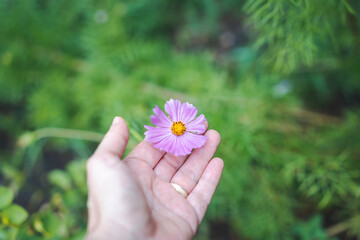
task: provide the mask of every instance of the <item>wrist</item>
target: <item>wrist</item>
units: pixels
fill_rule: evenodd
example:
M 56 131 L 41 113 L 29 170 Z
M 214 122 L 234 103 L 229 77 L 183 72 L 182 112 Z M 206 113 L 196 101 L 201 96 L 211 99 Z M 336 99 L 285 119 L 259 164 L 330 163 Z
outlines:
M 101 240 L 105 239 L 110 240 L 120 239 L 129 240 L 140 240 L 141 238 L 134 233 L 131 232 L 123 227 L 119 226 L 112 226 L 114 227 L 107 226 L 106 229 L 100 227 L 92 230 L 88 230 L 86 235 L 85 238 L 87 240 Z

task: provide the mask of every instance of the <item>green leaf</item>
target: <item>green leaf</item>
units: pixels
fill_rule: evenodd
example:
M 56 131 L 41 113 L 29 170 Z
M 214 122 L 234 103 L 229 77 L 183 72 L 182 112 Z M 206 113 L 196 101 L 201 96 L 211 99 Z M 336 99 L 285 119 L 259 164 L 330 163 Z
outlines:
M 75 189 L 71 189 L 73 190 L 66 191 L 63 196 L 64 201 L 67 207 L 72 208 L 78 209 L 82 207 L 84 205 L 84 201 L 86 201 L 79 190 Z
M 66 172 L 61 170 L 54 170 L 49 173 L 48 178 L 50 182 L 51 183 L 63 189 L 63 190 L 67 190 L 71 188 L 71 185 L 72 183 L 70 175 Z
M 43 226 L 47 233 L 49 233 L 51 237 L 60 236 L 64 236 L 66 233 L 66 223 L 63 218 L 61 218 L 55 214 L 50 212 L 43 216 L 42 218 Z
M 2 209 L 10 205 L 13 200 L 14 194 L 13 194 L 12 190 L 9 189 L 4 187 L 0 187 L 0 209 Z
M 0 229 L 0 240 L 4 240 L 8 239 L 7 235 L 4 229 Z
M 44 227 L 44 225 L 42 221 L 40 220 L 42 219 L 36 218 L 35 218 L 33 222 L 33 227 L 36 231 L 40 233 L 45 234 L 47 233 Z
M 67 166 L 67 172 L 69 173 L 73 180 L 76 186 L 81 189 L 86 189 L 86 160 L 77 160 L 70 162 Z
M 332 199 L 332 195 L 331 192 L 326 192 L 326 193 L 318 204 L 318 207 L 321 208 L 325 208 L 330 203 Z
M 26 210 L 22 207 L 16 204 L 13 204 L 2 211 L 4 212 L 2 213 L 4 217 L 8 218 L 9 222 L 12 224 L 19 225 L 23 223 L 28 217 L 28 214 Z
M 342 0 L 342 2 L 346 8 L 351 14 L 356 15 L 356 12 L 353 8 L 346 0 Z
M 85 238 L 86 232 L 87 231 L 83 230 L 81 231 L 80 231 L 72 235 L 70 239 L 73 240 L 81 240 Z

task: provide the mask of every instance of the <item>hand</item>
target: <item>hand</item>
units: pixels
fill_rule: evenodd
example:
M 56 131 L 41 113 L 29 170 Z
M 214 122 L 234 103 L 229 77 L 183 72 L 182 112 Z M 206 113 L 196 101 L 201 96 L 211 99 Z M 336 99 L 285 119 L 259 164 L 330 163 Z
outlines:
M 94 154 L 87 162 L 87 175 L 89 191 L 88 205 L 89 213 L 87 239 L 190 239 L 194 236 L 210 202 L 221 176 L 224 162 L 218 158 L 212 158 L 220 142 L 220 135 L 214 130 L 209 130 L 204 134 L 209 138 L 202 148 L 194 150 L 190 156 L 183 156 L 177 157 L 154 148 L 151 143 L 143 141 L 136 146 L 128 156 L 121 160 L 128 141 L 129 134 L 126 122 L 121 118 L 116 116 L 110 129 Z M 182 187 L 188 194 L 187 198 L 178 193 L 170 183 L 175 183 Z

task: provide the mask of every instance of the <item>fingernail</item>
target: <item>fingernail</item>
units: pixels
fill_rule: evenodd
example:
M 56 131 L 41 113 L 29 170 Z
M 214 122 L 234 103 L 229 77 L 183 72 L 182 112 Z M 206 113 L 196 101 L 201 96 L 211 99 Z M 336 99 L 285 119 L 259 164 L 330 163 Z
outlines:
M 119 117 L 116 116 L 113 120 L 112 125 L 110 126 L 112 126 L 120 122 Z

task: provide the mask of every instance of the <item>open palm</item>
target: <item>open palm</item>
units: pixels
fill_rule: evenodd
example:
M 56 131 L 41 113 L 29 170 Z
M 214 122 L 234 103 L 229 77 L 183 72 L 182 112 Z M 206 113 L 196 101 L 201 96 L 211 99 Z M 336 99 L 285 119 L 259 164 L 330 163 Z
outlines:
M 151 143 L 144 141 L 140 143 L 121 161 L 129 136 L 127 125 L 122 118 L 117 117 L 95 153 L 89 160 L 87 165 L 89 192 L 88 208 L 89 207 L 88 239 L 191 239 L 195 234 L 220 179 L 224 163 L 218 158 L 212 158 L 220 141 L 220 136 L 216 131 L 210 130 L 205 133 L 209 141 L 201 148 L 196 150 L 189 156 L 183 156 L 177 157 L 154 148 Z M 170 182 L 175 183 L 182 187 L 189 194 L 186 199 L 174 189 Z

